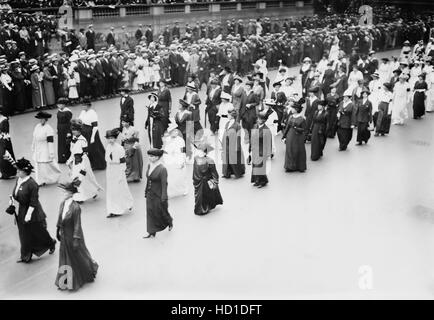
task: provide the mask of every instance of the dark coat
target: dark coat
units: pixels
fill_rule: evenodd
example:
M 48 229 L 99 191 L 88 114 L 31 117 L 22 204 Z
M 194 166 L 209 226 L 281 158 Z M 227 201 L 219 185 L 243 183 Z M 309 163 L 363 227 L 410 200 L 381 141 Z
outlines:
M 124 101 L 122 104 L 122 99 L 121 97 L 120 104 L 121 112 L 120 117 L 122 123 L 122 118 L 123 120 L 125 116 L 130 122 L 131 120 L 133 126 L 134 120 L 134 101 L 132 97 L 130 96 L 126 96 L 128 97 L 125 97 Z
M 17 182 L 13 190 L 13 197 L 19 204 L 17 215 L 17 221 L 20 223 L 24 223 L 24 219 L 30 206 L 34 208 L 32 215 L 31 222 L 40 222 L 45 221 L 46 215 L 39 201 L 39 187 L 35 180 L 31 176 L 28 180 L 21 185 L 16 195 L 15 193 Z

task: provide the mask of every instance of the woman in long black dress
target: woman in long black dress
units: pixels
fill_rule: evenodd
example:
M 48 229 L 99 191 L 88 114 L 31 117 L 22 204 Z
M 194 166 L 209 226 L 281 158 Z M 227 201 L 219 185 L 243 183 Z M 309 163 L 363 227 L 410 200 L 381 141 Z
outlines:
M 39 257 L 49 250 L 49 254 L 54 253 L 56 241 L 50 236 L 47 230 L 46 216 L 39 201 L 39 195 L 38 193 L 39 187 L 35 180 L 30 175 L 34 169 L 29 160 L 22 158 L 14 163 L 17 169 L 17 174 L 18 178 L 11 197 L 9 211 L 15 213 L 15 217 L 18 228 L 21 247 L 21 258 L 16 262 L 22 262 L 27 263 L 31 261 L 33 254 Z M 15 212 L 15 203 L 19 203 L 18 212 Z
M 354 116 L 355 114 L 355 110 L 353 102 L 351 100 L 352 93 L 347 89 L 344 93 L 343 101 L 340 102 L 338 113 L 338 127 L 337 132 L 339 143 L 339 151 L 345 151 L 348 145 L 351 140 L 353 135 L 353 131 L 355 120 Z
M 105 158 L 105 149 L 101 141 L 99 133 L 98 124 L 98 116 L 96 112 L 92 109 L 92 105 L 90 100 L 86 99 L 83 103 L 83 109 L 78 118 L 82 121 L 82 134 L 86 139 L 88 143 L 88 154 L 92 169 L 93 170 L 105 170 L 107 165 Z
M 369 123 L 372 122 L 372 105 L 371 101 L 369 101 L 368 97 L 370 93 L 368 89 L 364 88 L 362 92 L 362 99 L 356 107 L 356 115 L 355 115 L 357 126 L 357 145 L 362 145 L 363 142 L 367 143 L 370 137 Z
M 413 109 L 413 118 L 416 119 L 420 119 L 425 113 L 425 98 L 427 89 L 427 84 L 425 80 L 425 74 L 423 73 L 418 76 L 418 80 L 415 84 L 414 88 Z
M 153 148 L 161 149 L 163 145 L 163 141 L 162 138 L 167 127 L 168 119 L 162 105 L 159 104 L 157 95 L 154 93 L 147 95 L 150 102 L 148 109 L 148 114 L 147 119 L 145 123 L 145 128 L 148 132 L 150 144 Z
M 10 160 L 15 160 L 15 158 L 11 141 L 9 133 L 9 123 L 8 118 L 4 115 L 2 110 L 0 108 L 0 179 L 9 179 L 15 177 L 17 170 L 12 164 Z
M 57 116 L 57 121 L 58 143 L 58 163 L 66 163 L 70 156 L 71 155 L 70 150 L 70 141 L 72 138 L 71 129 L 71 125 L 72 113 L 70 109 L 66 107 L 66 103 L 69 101 L 65 98 L 59 98 L 57 102 L 58 111 Z
M 326 130 L 328 139 L 329 138 L 334 138 L 336 134 L 337 128 L 337 113 L 338 107 L 339 97 L 336 91 L 336 87 L 332 87 L 329 94 L 328 93 L 326 97 L 327 107 L 327 128 Z
M 295 102 L 292 107 L 292 114 L 289 118 L 287 122 L 286 127 L 283 133 L 282 140 L 284 140 L 286 144 L 285 161 L 284 167 L 286 172 L 290 172 L 297 171 L 304 172 L 306 169 L 306 155 L 305 142 L 306 120 L 301 113 L 303 108 L 301 102 Z
M 60 290 L 67 290 L 76 291 L 86 283 L 93 282 L 96 276 L 98 268 L 98 264 L 93 260 L 86 246 L 83 233 L 81 221 L 81 209 L 79 204 L 73 200 L 73 195 L 78 192 L 77 188 L 78 180 L 72 182 L 58 185 L 63 189 L 65 194 L 65 198 L 60 205 L 56 236 L 60 243 L 59 258 L 59 269 L 56 277 L 55 284 Z
M 240 124 L 236 121 L 238 112 L 234 109 L 229 111 L 229 120 L 224 131 L 222 143 L 223 143 L 223 151 L 222 155 L 223 159 L 222 176 L 225 178 L 230 178 L 232 174 L 237 178 L 242 177 L 245 173 L 245 164 L 243 151 L 241 145 L 241 132 L 242 128 Z
M 315 161 L 319 160 L 323 156 L 323 152 L 327 139 L 326 131 L 327 127 L 327 113 L 325 109 L 326 102 L 321 100 L 318 104 L 318 110 L 315 111 L 313 118 L 312 126 L 311 155 L 311 160 Z
M 156 233 L 165 230 L 168 226 L 170 231 L 173 227 L 173 220 L 168 211 L 167 179 L 167 171 L 161 162 L 161 158 L 164 152 L 164 150 L 153 148 L 147 151 L 150 162 L 146 173 L 147 183 L 145 192 L 147 217 L 147 229 L 148 235 L 143 238 L 155 238 Z
M 197 155 L 194 160 L 193 171 L 193 183 L 195 191 L 195 204 L 194 213 L 197 215 L 204 215 L 217 206 L 223 204 L 223 200 L 218 186 L 219 182 L 219 176 L 214 162 L 211 158 L 207 157 L 207 152 L 214 150 L 208 143 L 200 143 L 197 147 Z

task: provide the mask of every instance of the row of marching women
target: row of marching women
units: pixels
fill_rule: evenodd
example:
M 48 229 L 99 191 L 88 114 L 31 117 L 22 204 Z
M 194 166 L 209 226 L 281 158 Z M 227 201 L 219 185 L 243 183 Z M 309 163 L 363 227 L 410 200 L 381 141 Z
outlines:
M 359 55 L 350 68 L 340 55 L 326 55 L 318 64 L 310 59 L 305 59 L 298 75 L 290 74 L 288 67 L 281 63 L 276 79 L 271 80 L 265 59 L 261 56 L 253 66 L 254 72 L 243 78 L 227 65 L 210 75 L 208 82 L 205 101 L 199 96 L 200 86 L 194 78 L 189 79 L 182 99 L 173 102 L 167 79 L 160 79 L 157 84 L 158 91 L 147 94 L 145 127 L 150 144 L 145 187 L 147 235 L 143 238 L 154 238 L 159 231 L 172 230 L 174 223 L 168 208 L 170 199 L 188 194 L 186 166 L 193 165 L 194 214 L 203 216 L 224 202 L 220 189 L 221 180 L 233 177 L 241 181 L 249 171 L 249 182 L 256 188 L 265 188 L 269 182 L 269 172 L 273 162 L 281 161 L 282 170 L 304 172 L 308 169 L 306 148 L 311 147 L 310 159 L 315 162 L 326 156 L 326 141 L 337 136 L 340 151 L 347 151 L 355 135 L 356 145 L 370 142 L 371 132 L 378 138 L 389 133 L 391 124 L 403 125 L 411 113 L 414 119 L 420 119 L 433 108 L 433 62 L 429 54 L 412 53 L 404 47 L 396 63 L 385 58 L 379 62 L 374 51 Z M 105 132 L 105 147 L 100 136 L 98 115 L 88 100 L 83 101 L 83 109 L 77 119 L 73 119 L 71 110 L 66 107 L 66 98 L 57 100 L 57 162 L 54 143 L 55 132 L 50 123 L 52 114 L 40 110 L 35 117 L 38 123 L 34 129 L 32 147 L 33 163 L 25 159 L 16 160 L 9 131 L 8 119 L 3 108 L 0 120 L 1 174 L 4 179 L 19 177 L 10 197 L 10 206 L 6 211 L 16 217 L 21 245 L 21 255 L 19 262 L 30 262 L 33 255 L 40 256 L 46 252 L 54 253 L 56 242 L 47 231 L 45 214 L 38 198 L 39 189 L 44 185 L 59 182 L 61 171 L 58 163 L 66 163 L 70 179 L 60 184 L 66 195 L 60 206 L 56 237 L 60 244 L 59 266 L 70 263 L 74 271 L 81 275 L 69 285 L 59 273 L 55 282 L 60 289 L 77 289 L 83 284 L 94 280 L 98 267 L 85 246 L 80 217 L 82 204 L 97 198 L 104 188 L 106 195 L 107 218 L 117 218 L 134 212 L 134 202 L 128 183 L 140 183 L 143 176 L 143 157 L 133 98 L 130 94 L 131 88 L 121 87 L 119 126 Z M 277 138 L 279 134 L 285 145 L 285 159 L 277 159 Z M 106 170 L 106 187 L 100 186 L 94 174 L 94 170 Z

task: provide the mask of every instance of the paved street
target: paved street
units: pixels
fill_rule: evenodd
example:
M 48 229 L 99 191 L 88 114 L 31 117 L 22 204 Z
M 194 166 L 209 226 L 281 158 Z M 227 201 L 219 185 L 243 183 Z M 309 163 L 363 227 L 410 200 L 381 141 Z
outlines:
M 355 134 L 347 152 L 339 152 L 337 138 L 328 140 L 323 159 L 317 162 L 308 161 L 306 173 L 285 173 L 283 167 L 285 148 L 278 136 L 277 154 L 273 160 L 269 186 L 260 190 L 250 185 L 250 165 L 245 177 L 239 180 L 222 180 L 220 186 L 224 204 L 206 216 L 200 217 L 193 214 L 194 200 L 192 183 L 188 196 L 169 200 L 169 210 L 174 219 L 174 230 L 164 231 L 151 240 L 141 239 L 146 233 L 146 221 L 144 191 L 145 182 L 129 185 L 136 202 L 133 214 L 115 219 L 106 219 L 105 195 L 82 205 L 82 223 L 88 249 L 100 266 L 96 281 L 75 293 L 59 292 L 54 285 L 58 263 L 58 250 L 53 256 L 45 255 L 28 265 L 15 263 L 19 255 L 19 242 L 17 229 L 10 215 L 0 213 L 0 298 L 61 299 L 139 298 L 145 299 L 240 299 L 338 298 L 434 298 L 434 114 L 428 114 L 421 120 L 409 119 L 404 127 L 393 126 L 388 137 L 372 137 L 367 145 L 355 146 Z M 11 134 L 16 156 L 29 158 L 32 133 L 36 120 L 33 113 L 11 118 Z M 61 192 L 55 185 L 40 188 L 40 199 L 46 213 L 50 233 L 54 237 Z M 101 136 L 119 123 L 119 99 L 93 103 L 99 118 Z M 137 122 L 144 151 L 149 147 L 144 129 L 146 94 L 134 95 Z M 14 181 L 0 181 L 0 208 L 4 212 Z M 175 111 L 184 89 L 172 89 Z M 363 290 L 363 280 L 370 272 L 372 276 L 371 290 Z M 105 187 L 105 172 L 96 172 L 97 180 Z M 73 107 L 73 114 L 77 117 L 81 106 Z M 299 67 L 291 69 L 291 73 L 298 75 Z M 311 145 L 306 145 L 309 160 Z M 55 128 L 55 117 L 49 122 Z

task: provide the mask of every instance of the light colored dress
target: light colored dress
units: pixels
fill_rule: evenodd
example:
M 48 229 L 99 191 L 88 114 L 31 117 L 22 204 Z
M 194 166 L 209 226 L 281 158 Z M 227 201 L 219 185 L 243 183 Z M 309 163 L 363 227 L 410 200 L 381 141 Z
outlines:
M 227 121 L 228 122 L 229 121 L 228 116 L 228 110 L 232 109 L 233 107 L 232 103 L 228 102 L 227 103 L 223 102 L 220 105 L 219 104 L 217 116 L 221 117 L 220 118 L 219 123 L 219 130 L 218 135 L 219 133 L 219 139 L 221 143 L 223 138 L 223 137 Z
M 434 110 L 434 71 L 432 67 L 428 68 L 424 68 L 427 70 L 423 70 L 427 73 L 426 77 L 426 80 L 428 88 L 427 95 L 426 104 L 425 102 L 427 112 L 433 112 Z
M 45 125 L 37 124 L 33 133 L 32 151 L 33 159 L 36 164 L 35 169 L 36 177 L 36 181 L 39 185 L 46 184 L 53 184 L 58 182 L 61 172 L 58 165 L 54 160 L 55 153 L 54 152 L 54 131 L 50 125 L 46 123 Z
M 107 211 L 110 214 L 122 215 L 130 212 L 133 206 L 133 198 L 128 187 L 125 171 L 126 171 L 126 167 L 125 150 L 120 144 L 117 143 L 113 144 L 108 144 L 106 147 L 106 156 L 105 158 L 107 163 L 106 176 L 106 189 L 107 193 L 106 197 Z
M 188 192 L 186 168 L 186 154 L 182 151 L 185 147 L 185 143 L 182 137 L 178 136 L 174 138 L 168 136 L 165 140 L 163 148 L 166 153 L 163 156 L 163 163 L 167 170 L 168 174 L 168 187 L 167 191 L 169 199 L 180 196 L 186 195 Z
M 392 116 L 391 114 L 393 124 L 404 124 L 404 122 L 408 117 L 408 107 L 410 103 L 411 98 L 410 85 L 406 82 L 403 83 L 397 82 L 394 86 L 392 97 L 391 107 L 392 111 Z
M 73 195 L 73 199 L 79 202 L 83 202 L 93 198 L 98 195 L 98 192 L 103 189 L 98 183 L 92 169 L 87 153 L 88 144 L 86 138 L 81 135 L 79 137 L 73 138 L 70 149 L 71 151 L 71 157 L 68 161 L 68 163 L 71 163 L 71 173 L 70 171 L 71 180 L 78 178 L 81 183 L 78 187 L 78 192 Z M 81 161 L 75 161 L 75 155 L 81 155 Z

